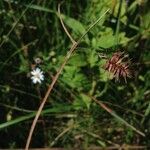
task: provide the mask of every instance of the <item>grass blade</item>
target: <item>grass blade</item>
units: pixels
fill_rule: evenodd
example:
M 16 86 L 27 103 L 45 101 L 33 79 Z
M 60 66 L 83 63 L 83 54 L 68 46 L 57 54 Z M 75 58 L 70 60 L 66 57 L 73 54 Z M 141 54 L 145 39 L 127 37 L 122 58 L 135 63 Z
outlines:
M 126 125 L 126 126 L 130 128 L 136 132 L 144 137 L 145 137 L 145 134 L 137 129 L 133 126 L 129 124 L 129 123 L 119 116 L 112 110 L 109 108 L 104 104 L 93 97 L 91 96 L 89 96 L 90 98 L 105 110 L 108 112 L 121 123 Z

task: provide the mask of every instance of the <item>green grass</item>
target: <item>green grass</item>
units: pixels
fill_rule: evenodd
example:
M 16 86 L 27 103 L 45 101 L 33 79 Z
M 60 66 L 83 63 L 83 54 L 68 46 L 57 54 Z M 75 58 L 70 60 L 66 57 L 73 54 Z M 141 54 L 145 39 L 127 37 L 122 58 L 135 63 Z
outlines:
M 96 146 L 100 147 L 119 146 L 125 145 L 150 146 L 150 141 L 148 137 L 150 133 L 150 122 L 149 118 L 150 114 L 150 73 L 149 69 L 150 47 L 150 24 L 149 17 L 150 13 L 148 0 L 142 1 L 138 1 L 134 0 L 129 2 L 116 0 L 95 0 L 93 1 L 65 0 L 61 7 L 61 15 L 64 23 L 70 34 L 74 40 L 82 39 L 77 48 L 65 66 L 52 91 L 37 123 L 31 143 L 30 147 L 61 147 L 68 148 L 73 147 L 85 149 Z M 50 83 L 52 82 L 54 76 L 62 64 L 67 53 L 72 44 L 61 25 L 57 10 L 59 1 L 48 0 L 38 1 L 21 1 L 0 1 L 0 20 L 1 24 L 0 33 L 0 128 L 0 139 L 6 139 L 0 141 L 0 148 L 24 148 L 32 122 Z M 125 83 L 123 79 L 119 82 L 115 82 L 115 80 L 110 78 L 110 74 L 104 70 L 104 65 L 107 60 L 98 55 L 104 55 L 108 58 L 112 56 L 113 52 L 122 51 L 129 55 L 131 62 L 132 78 Z M 43 60 L 39 67 L 43 70 L 45 78 L 41 85 L 34 85 L 30 79 L 29 74 L 34 64 L 34 59 L 38 57 Z M 93 28 L 89 30 L 85 37 L 81 39 L 83 33 L 88 29 L 90 25 L 103 15 L 107 9 L 111 9 Z M 90 97 L 96 98 L 96 100 L 106 105 L 100 108 L 99 104 L 94 102 Z

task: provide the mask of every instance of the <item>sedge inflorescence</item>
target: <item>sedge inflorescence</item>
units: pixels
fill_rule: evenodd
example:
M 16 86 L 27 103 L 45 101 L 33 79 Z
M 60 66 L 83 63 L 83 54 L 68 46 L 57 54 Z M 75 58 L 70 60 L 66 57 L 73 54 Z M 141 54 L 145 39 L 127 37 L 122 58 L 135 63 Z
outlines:
M 112 73 L 114 78 L 115 78 L 116 81 L 119 81 L 121 77 L 123 77 L 125 81 L 126 82 L 127 82 L 126 78 L 129 77 L 127 78 L 131 78 L 131 72 L 129 68 L 130 61 L 125 59 L 127 58 L 127 56 L 126 54 L 125 56 L 123 52 L 117 52 L 115 53 L 114 53 L 110 59 L 108 59 L 104 67 L 105 69 L 106 70 L 111 73 Z

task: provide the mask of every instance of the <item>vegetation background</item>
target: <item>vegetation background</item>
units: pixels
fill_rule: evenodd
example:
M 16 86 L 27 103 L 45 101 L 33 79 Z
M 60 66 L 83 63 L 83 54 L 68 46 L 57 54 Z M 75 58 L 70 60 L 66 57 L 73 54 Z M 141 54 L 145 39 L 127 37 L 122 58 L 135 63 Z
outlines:
M 88 29 L 89 25 L 95 21 L 109 8 L 110 10 L 88 33 L 82 40 L 66 65 L 51 93 L 36 126 L 30 147 L 46 147 L 85 148 L 97 146 L 102 147 L 128 145 L 135 146 L 150 146 L 150 88 L 150 73 L 149 69 L 150 61 L 150 8 L 150 1 L 144 0 L 64 0 L 61 9 L 62 17 L 65 25 L 69 32 L 75 40 L 79 39 L 84 32 Z M 63 62 L 66 54 L 71 46 L 71 42 L 61 25 L 57 12 L 58 5 L 62 0 L 28 0 L 24 1 L 18 0 L 0 0 L 0 148 L 15 148 L 24 147 L 26 142 L 31 125 L 34 117 L 46 92 L 48 87 L 57 71 Z M 110 74 L 103 67 L 107 60 L 102 57 L 102 54 L 108 58 L 116 51 L 122 51 L 129 55 L 131 62 L 132 78 L 127 80 L 127 84 L 123 80 L 116 82 L 110 78 Z M 44 71 L 45 80 L 40 84 L 33 84 L 29 75 L 37 57 L 43 61 L 39 66 Z M 89 97 L 95 97 L 98 102 L 102 102 L 111 111 L 109 112 Z

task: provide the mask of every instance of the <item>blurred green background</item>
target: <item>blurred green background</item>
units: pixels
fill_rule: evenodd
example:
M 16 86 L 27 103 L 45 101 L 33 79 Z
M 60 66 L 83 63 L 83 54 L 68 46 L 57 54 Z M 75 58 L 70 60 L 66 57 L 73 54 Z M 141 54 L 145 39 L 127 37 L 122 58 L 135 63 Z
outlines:
M 144 0 L 64 0 L 63 4 L 61 0 L 28 0 L 24 1 L 18 0 L 0 0 L 0 148 L 13 148 L 24 147 L 26 142 L 33 119 L 53 77 L 63 62 L 68 51 L 72 44 L 63 29 L 57 11 L 59 3 L 62 3 L 61 10 L 62 18 L 66 27 L 73 38 L 77 41 L 88 28 L 90 24 L 94 23 L 98 18 L 102 16 L 107 9 L 111 10 L 93 27 L 81 41 L 71 58 L 65 66 L 50 96 L 49 97 L 36 126 L 31 144 L 31 147 L 58 147 L 84 149 L 91 147 L 97 146 L 106 148 L 110 146 L 135 145 L 140 146 L 150 146 L 150 141 L 148 136 L 150 133 L 150 72 L 149 68 L 150 64 L 150 8 L 150 1 Z M 105 59 L 100 56 L 105 55 L 108 59 L 116 51 L 121 51 L 128 55 L 131 60 L 131 64 L 132 78 L 125 83 L 123 79 L 117 82 L 110 78 L 110 74 L 104 70 Z M 33 84 L 30 78 L 30 72 L 34 66 L 36 58 L 40 58 L 42 62 L 39 66 L 44 73 L 45 79 L 41 84 Z M 110 113 L 93 101 L 88 95 L 93 96 L 113 111 Z M 145 137 L 136 132 L 141 130 Z

